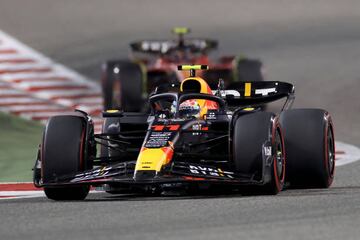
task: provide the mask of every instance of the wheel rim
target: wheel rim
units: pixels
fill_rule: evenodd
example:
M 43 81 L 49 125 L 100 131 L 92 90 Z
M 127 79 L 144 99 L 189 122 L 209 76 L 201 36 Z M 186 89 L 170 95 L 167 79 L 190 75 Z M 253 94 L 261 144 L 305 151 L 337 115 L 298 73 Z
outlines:
M 276 133 L 276 139 L 275 144 L 276 150 L 275 155 L 276 153 L 275 159 L 276 157 L 276 167 L 275 165 L 277 172 L 276 170 L 277 177 L 281 183 L 284 179 L 285 167 L 285 159 L 283 143 L 281 137 L 279 130 L 277 130 Z
M 327 145 L 328 153 L 327 151 L 328 157 L 328 166 L 329 176 L 332 177 L 334 172 L 335 166 L 335 152 L 334 145 L 333 134 L 331 129 L 329 126 L 327 140 Z

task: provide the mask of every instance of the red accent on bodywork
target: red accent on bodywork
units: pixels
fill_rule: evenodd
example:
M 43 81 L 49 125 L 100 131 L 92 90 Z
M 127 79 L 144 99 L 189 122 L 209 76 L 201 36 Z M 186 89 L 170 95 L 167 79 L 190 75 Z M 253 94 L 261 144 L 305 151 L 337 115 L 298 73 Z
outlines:
M 183 178 L 187 180 L 200 181 L 206 180 L 204 179 L 206 178 L 196 177 L 184 176 Z
M 165 164 L 169 163 L 172 159 L 174 151 L 172 147 L 164 147 L 160 149 L 165 153 L 166 157 L 166 161 Z
M 154 131 L 162 131 L 164 128 L 164 126 L 162 125 L 153 125 L 152 128 Z
M 166 127 L 168 131 L 177 131 L 180 127 L 180 125 L 166 125 L 168 126 L 162 125 L 153 125 L 152 128 L 154 131 L 164 131 Z
M 180 127 L 180 125 L 170 125 L 166 126 L 169 128 L 169 131 L 177 131 Z

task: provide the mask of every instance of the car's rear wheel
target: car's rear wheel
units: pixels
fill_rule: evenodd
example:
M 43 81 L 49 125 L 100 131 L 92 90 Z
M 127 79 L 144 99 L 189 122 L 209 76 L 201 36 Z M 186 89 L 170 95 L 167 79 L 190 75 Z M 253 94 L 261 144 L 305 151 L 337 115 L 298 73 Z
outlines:
M 233 141 L 233 155 L 236 171 L 241 174 L 252 176 L 254 180 L 259 181 L 264 180 L 264 186 L 258 187 L 255 186 L 246 188 L 246 193 L 267 194 L 276 194 L 283 189 L 285 177 L 285 148 L 281 129 L 278 120 L 273 113 L 265 112 L 258 112 L 241 116 L 237 119 L 234 126 Z M 263 176 L 263 171 L 265 167 L 265 176 Z M 263 157 L 267 157 L 267 158 L 264 163 Z
M 94 154 L 94 146 L 89 146 L 89 134 L 91 134 L 93 126 L 91 124 L 87 125 L 86 119 L 84 117 L 75 115 L 68 115 L 64 116 L 56 116 L 49 119 L 44 132 L 41 151 L 42 178 L 44 185 L 54 183 L 54 187 L 44 187 L 44 192 L 49 199 L 58 200 L 81 200 L 85 199 L 89 191 L 89 186 L 80 186 L 56 187 L 56 182 L 64 176 L 74 174 L 79 171 L 90 169 L 92 166 L 90 155 Z M 86 127 L 89 126 L 90 130 Z
M 143 72 L 142 66 L 140 64 L 125 60 L 117 60 L 115 61 L 110 61 L 105 63 L 102 68 L 102 87 L 103 91 L 104 105 L 105 109 L 120 109 L 126 112 L 140 112 L 143 108 L 143 97 L 144 81 L 145 75 Z
M 330 116 L 326 111 L 319 109 L 296 109 L 286 111 L 281 114 L 280 120 L 284 130 L 284 136 L 287 155 L 287 165 L 286 169 L 287 175 L 287 180 L 292 187 L 307 188 L 327 188 L 333 183 L 335 168 L 335 145 L 333 124 Z

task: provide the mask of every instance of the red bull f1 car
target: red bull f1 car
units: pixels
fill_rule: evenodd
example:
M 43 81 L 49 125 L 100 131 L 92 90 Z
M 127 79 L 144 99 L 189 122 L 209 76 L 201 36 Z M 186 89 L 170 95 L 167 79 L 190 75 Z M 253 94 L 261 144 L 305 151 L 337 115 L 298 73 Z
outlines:
M 263 194 L 278 194 L 285 186 L 307 188 L 313 187 L 326 188 L 330 186 L 334 178 L 335 162 L 334 130 L 330 115 L 323 109 L 290 109 L 294 98 L 294 86 L 288 83 L 275 81 L 245 82 L 234 82 L 226 87 L 220 79 L 217 89 L 212 89 L 203 78 L 196 76 L 195 71 L 208 69 L 207 65 L 180 65 L 179 70 L 190 71 L 189 76 L 182 81 L 179 89 L 152 94 L 148 100 L 146 113 L 126 112 L 116 109 L 104 111 L 103 116 L 105 121 L 102 134 L 94 134 L 92 119 L 85 113 L 78 110 L 70 115 L 51 116 L 46 126 L 34 169 L 34 185 L 43 188 L 47 197 L 54 200 L 81 200 L 86 197 L 91 186 L 103 186 L 108 193 L 135 193 L 140 192 L 161 193 L 220 187 L 242 192 L 253 191 Z M 280 99 L 285 99 L 284 105 L 279 113 L 264 112 L 258 106 Z
M 198 75 L 206 79 L 210 87 L 216 89 L 219 77 L 223 79 L 225 86 L 236 81 L 263 81 L 263 69 L 261 61 L 257 59 L 252 59 L 242 56 L 224 56 L 217 59 L 212 59 L 209 54 L 216 49 L 219 43 L 216 40 L 204 38 L 188 38 L 184 37 L 191 31 L 187 28 L 174 28 L 172 32 L 176 34 L 177 39 L 165 40 L 143 40 L 130 43 L 131 51 L 130 59 L 114 60 L 108 61 L 102 65 L 102 75 L 101 79 L 103 92 L 104 106 L 105 109 L 121 108 L 125 111 L 138 112 L 143 112 L 147 110 L 143 108 L 146 98 L 157 89 L 167 91 L 167 86 L 174 85 L 179 85 L 182 80 L 190 75 L 186 72 L 181 72 L 177 71 L 177 66 L 181 64 L 205 64 L 211 68 L 207 71 L 198 71 Z

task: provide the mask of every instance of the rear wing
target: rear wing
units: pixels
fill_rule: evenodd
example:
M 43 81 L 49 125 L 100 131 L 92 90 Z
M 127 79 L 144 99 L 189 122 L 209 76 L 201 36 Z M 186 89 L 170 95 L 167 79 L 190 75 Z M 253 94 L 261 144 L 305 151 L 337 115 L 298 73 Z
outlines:
M 165 54 L 171 51 L 176 49 L 187 48 L 193 53 L 204 53 L 217 48 L 218 44 L 216 40 L 208 39 L 184 39 L 181 47 L 178 42 L 174 40 L 147 40 L 137 41 L 130 44 L 131 50 L 134 52 L 146 53 L 151 54 Z
M 225 99 L 229 107 L 230 106 L 260 105 L 275 101 L 280 99 L 285 98 L 292 101 L 295 97 L 295 89 L 293 85 L 289 83 L 276 81 L 258 81 L 254 82 L 235 82 L 229 85 L 226 90 L 220 92 L 221 97 Z

